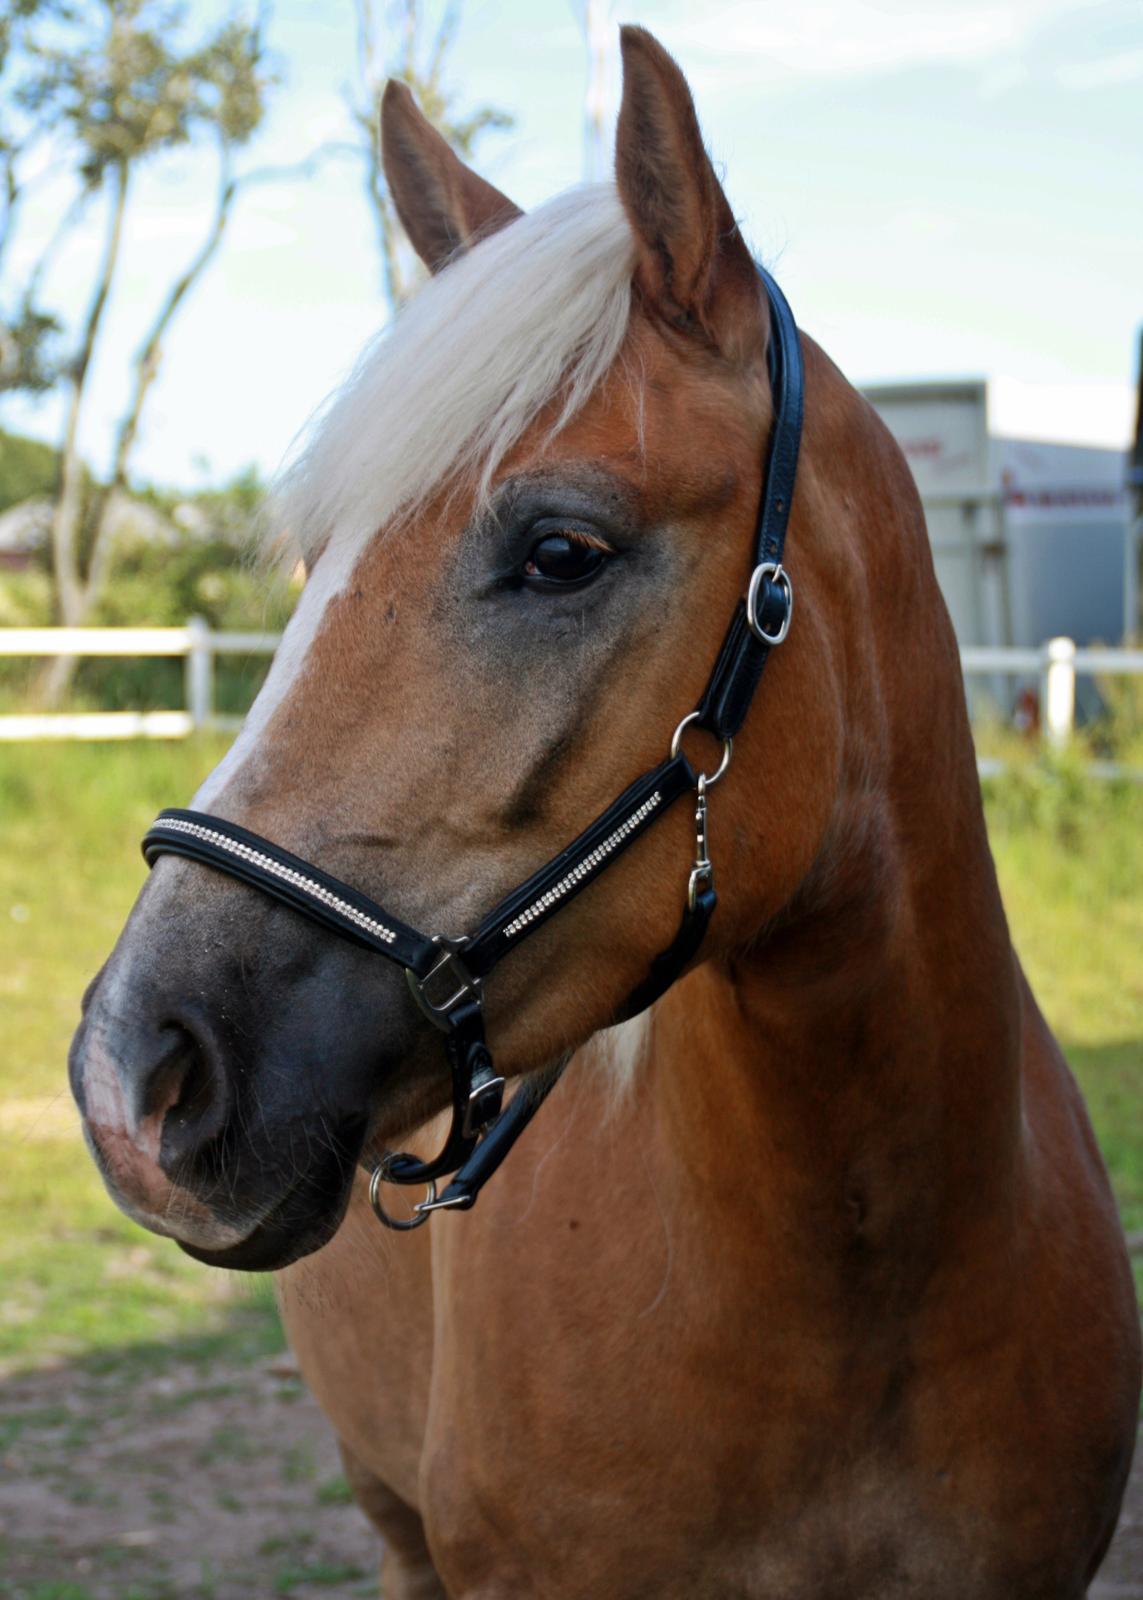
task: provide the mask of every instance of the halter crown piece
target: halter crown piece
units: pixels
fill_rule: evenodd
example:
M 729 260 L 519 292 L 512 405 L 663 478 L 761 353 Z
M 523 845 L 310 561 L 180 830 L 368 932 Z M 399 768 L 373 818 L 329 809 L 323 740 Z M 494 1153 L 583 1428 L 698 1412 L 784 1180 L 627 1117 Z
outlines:
M 505 1109 L 503 1078 L 497 1074 L 483 1032 L 483 983 L 498 962 L 599 876 L 686 792 L 696 793 L 696 850 L 679 931 L 624 1007 L 623 1017 L 638 1015 L 665 992 L 697 953 L 717 903 L 707 842 L 707 793 L 724 773 L 770 651 L 785 640 L 792 616 L 793 589 L 782 559 L 797 470 L 804 406 L 804 374 L 799 340 L 790 307 L 769 273 L 757 267 L 772 313 L 768 358 L 774 412 L 747 591 L 736 608 L 699 706 L 677 725 L 666 760 L 639 778 L 577 838 L 499 903 L 469 936 L 455 939 L 421 934 L 360 891 L 233 823 L 193 810 L 164 810 L 142 840 L 148 865 L 164 854 L 182 856 L 227 872 L 339 935 L 401 965 L 420 1010 L 442 1031 L 451 1076 L 452 1120 L 442 1151 L 428 1162 L 405 1153 L 386 1152 L 372 1171 L 370 1197 L 375 1213 L 388 1227 L 405 1230 L 421 1225 L 436 1209 L 469 1209 L 562 1074 L 567 1058 L 524 1081 Z M 705 729 L 723 742 L 723 759 L 714 774 L 696 774 L 680 745 L 690 725 Z M 380 1203 L 380 1184 L 428 1184 L 428 1194 L 406 1222 L 389 1217 Z M 451 1172 L 451 1180 L 438 1195 L 435 1180 Z

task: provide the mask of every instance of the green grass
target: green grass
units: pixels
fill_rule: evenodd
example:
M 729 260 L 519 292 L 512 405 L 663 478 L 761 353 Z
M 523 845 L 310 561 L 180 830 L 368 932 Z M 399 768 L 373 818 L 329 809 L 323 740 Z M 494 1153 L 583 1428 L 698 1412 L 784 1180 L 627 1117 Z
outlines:
M 148 1361 L 167 1339 L 217 1334 L 262 1351 L 280 1343 L 267 1283 L 209 1271 L 129 1222 L 111 1205 L 82 1141 L 66 1080 L 66 1055 L 84 989 L 111 949 L 145 874 L 138 839 L 161 805 L 186 801 L 225 745 L 210 741 L 184 745 L 11 746 L 0 748 L 0 1200 L 0 1369 L 130 1347 Z
M 37 1586 L 28 1592 L 28 1600 L 91 1600 L 91 1590 L 69 1583 L 49 1583 Z
M 83 1147 L 65 1079 L 66 1053 L 84 987 L 109 953 L 145 875 L 138 840 L 161 805 L 185 803 L 222 752 L 222 742 L 205 740 L 180 745 L 0 746 L 0 1201 L 0 1370 L 69 1356 L 114 1363 L 128 1349 L 134 1361 L 161 1362 L 166 1342 L 179 1339 L 181 1349 L 270 1351 L 278 1340 L 265 1282 L 208 1271 L 126 1221 L 111 1204 Z M 1015 941 L 1041 1003 L 1082 1082 L 1128 1227 L 1143 1228 L 1143 786 L 1091 783 L 1066 764 L 1050 771 L 1027 761 L 985 788 L 991 833 Z
M 343 1475 L 338 1474 L 321 1483 L 316 1489 L 316 1501 L 319 1506 L 348 1505 L 352 1503 L 353 1497 L 349 1484 Z
M 1082 1086 L 1128 1230 L 1143 1229 L 1143 784 L 1086 781 L 1079 766 L 1064 762 L 1049 768 L 1026 761 L 984 786 L 990 834 L 1014 941 L 1035 993 Z
M 339 1587 L 349 1582 L 364 1579 L 369 1576 L 365 1568 L 352 1564 L 312 1563 L 283 1569 L 275 1576 L 274 1583 L 275 1594 L 292 1594 L 297 1588 L 305 1586 L 326 1587 Z

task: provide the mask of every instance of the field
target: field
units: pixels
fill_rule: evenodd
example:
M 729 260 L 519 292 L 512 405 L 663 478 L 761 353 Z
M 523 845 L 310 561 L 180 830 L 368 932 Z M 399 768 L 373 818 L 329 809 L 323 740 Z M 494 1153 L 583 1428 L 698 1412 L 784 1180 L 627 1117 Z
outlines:
M 228 1600 L 234 1596 L 370 1593 L 371 1542 L 350 1511 L 336 1462 L 287 1366 L 266 1286 L 205 1270 L 127 1222 L 111 1205 L 83 1148 L 63 1076 L 81 992 L 113 943 L 144 874 L 137 840 L 162 804 L 185 802 L 222 747 L 205 742 L 178 746 L 0 747 L 0 1006 L 3 1018 L 0 1096 L 0 1463 L 37 1491 L 0 1499 L 0 1595 L 16 1600 Z M 1089 783 L 1077 768 L 1024 764 L 987 787 L 990 830 L 1018 950 L 1084 1088 L 1128 1230 L 1143 1230 L 1143 786 Z M 184 1474 L 207 1463 L 216 1522 L 210 1552 L 195 1543 L 203 1507 L 162 1469 L 168 1458 Z
M 0 1598 L 10 1600 L 244 1600 L 376 1593 L 374 1539 L 348 1496 L 333 1444 L 287 1361 L 267 1281 L 206 1270 L 126 1221 L 110 1204 L 83 1144 L 63 1074 L 82 991 L 107 954 L 145 874 L 137 840 L 160 806 L 187 798 L 224 746 L 205 742 L 187 746 L 0 747 L 0 1017 L 0 1284 Z

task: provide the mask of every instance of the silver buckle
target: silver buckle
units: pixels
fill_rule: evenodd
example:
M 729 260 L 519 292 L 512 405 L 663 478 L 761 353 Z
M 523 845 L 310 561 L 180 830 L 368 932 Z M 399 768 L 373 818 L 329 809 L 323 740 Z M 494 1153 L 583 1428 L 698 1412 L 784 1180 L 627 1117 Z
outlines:
M 464 1138 L 472 1138 L 483 1134 L 497 1119 L 501 1112 L 503 1092 L 506 1084 L 504 1077 L 491 1072 L 481 1082 L 472 1084 L 467 1099 L 461 1131 Z M 487 1097 L 494 1098 L 494 1108 L 489 1112 L 481 1113 L 481 1102 Z
M 746 598 L 746 611 L 748 624 L 755 637 L 762 643 L 771 647 L 779 645 L 786 639 L 792 618 L 794 599 L 792 585 L 788 575 L 780 562 L 765 562 L 758 565 L 751 575 Z M 767 577 L 783 588 L 786 600 L 786 614 L 776 634 L 769 634 L 761 627 L 756 614 L 758 594 L 762 583 Z
M 470 998 L 482 1005 L 482 980 L 473 976 L 462 961 L 461 956 L 469 941 L 465 938 L 453 939 L 437 935 L 432 942 L 441 949 L 440 957 L 422 979 L 406 967 L 406 978 L 411 992 L 423 1014 L 438 1028 L 447 1033 L 450 1029 L 450 1013 L 463 999 Z M 430 985 L 434 986 L 435 992 L 430 993 Z

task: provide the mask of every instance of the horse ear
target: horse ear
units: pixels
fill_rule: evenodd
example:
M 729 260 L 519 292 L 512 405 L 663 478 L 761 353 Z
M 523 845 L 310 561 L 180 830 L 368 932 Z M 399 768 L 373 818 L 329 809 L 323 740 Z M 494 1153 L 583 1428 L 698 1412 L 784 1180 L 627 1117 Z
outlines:
M 522 213 L 509 199 L 464 164 L 419 109 L 406 83 L 390 78 L 382 96 L 380 120 L 383 168 L 398 215 L 417 253 L 432 272 L 438 272 L 454 254 L 482 236 L 498 230 Z
M 619 192 L 636 236 L 638 252 L 635 280 L 653 309 L 672 326 L 698 334 L 726 351 L 742 345 L 746 330 L 758 331 L 760 298 L 754 264 L 706 152 L 690 90 L 676 62 L 649 32 L 639 26 L 622 26 L 623 94 L 617 129 L 616 175 Z

